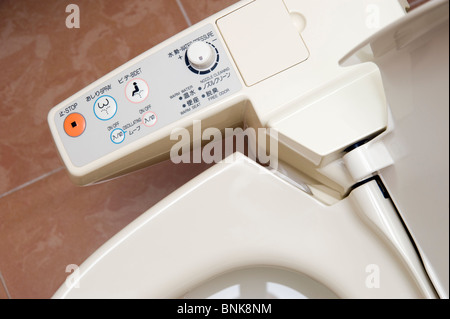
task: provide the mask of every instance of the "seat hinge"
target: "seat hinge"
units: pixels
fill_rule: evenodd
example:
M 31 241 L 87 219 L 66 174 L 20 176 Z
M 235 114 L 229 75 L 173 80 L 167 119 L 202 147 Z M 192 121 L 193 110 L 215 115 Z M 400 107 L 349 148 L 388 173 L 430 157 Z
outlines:
M 355 181 L 359 181 L 372 175 L 378 171 L 393 164 L 394 162 L 391 155 L 385 145 L 381 140 L 373 140 L 358 146 L 345 154 L 343 157 L 344 162 L 350 174 Z

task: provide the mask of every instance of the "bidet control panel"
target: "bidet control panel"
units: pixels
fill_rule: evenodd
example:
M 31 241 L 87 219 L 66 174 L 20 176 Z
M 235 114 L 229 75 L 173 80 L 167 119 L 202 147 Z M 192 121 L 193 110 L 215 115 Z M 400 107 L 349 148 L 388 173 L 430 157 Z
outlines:
M 49 119 L 53 134 L 56 134 L 70 161 L 76 167 L 83 167 L 125 146 L 133 143 L 167 125 L 236 93 L 242 86 L 239 77 L 225 51 L 225 46 L 221 41 L 213 24 L 207 24 L 193 32 L 170 43 L 164 47 L 144 53 L 144 58 L 112 72 L 82 91 L 55 107 L 50 114 Z

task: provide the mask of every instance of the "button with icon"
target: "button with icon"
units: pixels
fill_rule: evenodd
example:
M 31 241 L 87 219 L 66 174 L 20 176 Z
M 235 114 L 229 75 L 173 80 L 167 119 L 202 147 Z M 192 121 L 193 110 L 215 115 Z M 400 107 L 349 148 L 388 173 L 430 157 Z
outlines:
M 151 111 L 147 112 L 142 116 L 142 122 L 145 126 L 150 127 L 154 126 L 155 125 L 157 121 L 157 117 L 155 113 Z
M 125 94 L 128 100 L 133 103 L 139 103 L 145 100 L 147 97 L 149 93 L 149 88 L 147 83 L 145 80 L 138 78 L 134 79 L 133 79 L 128 82 L 125 88 Z
M 117 103 L 114 98 L 108 95 L 103 95 L 96 100 L 93 107 L 95 116 L 99 119 L 105 121 L 111 119 L 116 114 L 117 110 Z
M 84 131 L 86 127 L 86 121 L 84 117 L 81 114 L 77 113 L 72 113 L 68 115 L 64 121 L 64 130 L 69 136 L 73 137 L 77 137 L 81 135 Z
M 115 129 L 111 132 L 110 137 L 111 141 L 115 144 L 119 144 L 123 142 L 125 139 L 126 132 L 123 130 L 119 128 Z

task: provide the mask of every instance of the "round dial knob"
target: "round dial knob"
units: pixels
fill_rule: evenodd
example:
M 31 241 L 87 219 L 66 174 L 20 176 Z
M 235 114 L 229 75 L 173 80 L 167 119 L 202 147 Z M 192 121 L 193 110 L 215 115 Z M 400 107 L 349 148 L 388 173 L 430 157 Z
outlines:
M 210 67 L 214 63 L 216 59 L 214 49 L 208 44 L 202 41 L 198 41 L 190 45 L 187 51 L 187 57 L 189 61 L 190 65 L 197 69 L 206 69 Z

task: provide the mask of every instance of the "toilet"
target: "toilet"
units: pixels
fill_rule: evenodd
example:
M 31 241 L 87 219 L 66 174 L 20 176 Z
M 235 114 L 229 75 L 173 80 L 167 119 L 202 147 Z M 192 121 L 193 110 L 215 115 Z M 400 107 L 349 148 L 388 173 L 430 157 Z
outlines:
M 203 132 L 220 135 L 229 127 L 255 128 L 247 138 L 258 141 L 249 153 L 233 152 L 153 206 L 100 247 L 57 290 L 52 298 L 352 298 L 448 298 L 448 1 L 434 0 L 406 14 L 404 1 L 380 1 L 375 5 L 369 1 L 349 0 L 336 5 L 332 0 L 257 0 L 240 2 L 193 26 L 129 62 L 53 108 L 48 115 L 50 130 L 73 183 L 84 185 L 109 179 L 167 158 L 171 151 L 178 162 L 185 145 L 199 151 L 204 136 L 194 121 L 200 120 Z M 126 84 L 119 81 L 129 70 L 140 70 L 138 83 L 143 92 L 130 101 Z M 88 123 L 82 131 L 72 132 L 66 121 L 70 114 L 77 114 L 76 121 Z M 90 100 L 85 97 L 108 84 L 111 88 L 101 97 Z M 179 82 L 167 88 L 164 74 L 179 73 Z M 100 114 L 102 106 L 111 103 L 112 111 L 107 118 Z M 182 60 L 171 57 L 175 49 L 185 53 Z M 261 164 L 263 152 L 270 152 L 270 162 Z M 69 115 L 61 115 L 61 110 L 76 104 Z M 136 114 L 128 115 L 127 105 L 133 105 Z M 186 144 L 183 134 L 194 135 Z M 90 134 L 104 134 L 94 140 Z M 93 149 L 87 156 L 81 150 Z M 139 121 L 129 121 L 139 115 Z

